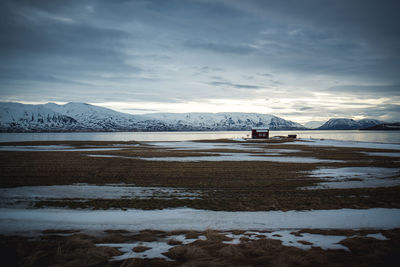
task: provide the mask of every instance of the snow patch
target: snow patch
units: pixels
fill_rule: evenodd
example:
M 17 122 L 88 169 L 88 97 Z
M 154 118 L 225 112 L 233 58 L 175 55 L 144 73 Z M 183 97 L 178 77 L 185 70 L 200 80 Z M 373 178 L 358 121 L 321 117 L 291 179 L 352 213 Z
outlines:
M 388 238 L 381 233 L 377 233 L 375 234 L 369 234 L 365 236 L 367 237 L 374 238 L 378 240 L 389 240 Z
M 241 238 L 247 238 L 251 240 L 258 240 L 262 238 L 268 238 L 282 241 L 282 245 L 287 246 L 291 246 L 306 250 L 310 249 L 313 247 L 319 247 L 325 250 L 330 249 L 340 249 L 348 251 L 350 250 L 348 248 L 338 243 L 343 240 L 347 238 L 346 236 L 339 236 L 325 235 L 304 233 L 300 235 L 296 235 L 292 234 L 293 230 L 281 230 L 277 231 L 269 232 L 265 233 L 263 232 L 249 231 L 244 233 L 240 235 L 228 234 L 227 236 L 234 240 L 228 241 L 224 241 L 224 243 L 229 244 L 241 244 Z M 303 244 L 302 241 L 308 242 Z
M 80 151 L 84 152 L 93 151 L 110 151 L 121 150 L 125 148 L 114 147 L 110 148 L 75 148 L 71 146 L 59 145 L 39 145 L 37 146 L 0 146 L 0 151 L 28 151 L 32 152 L 37 151 L 61 151 L 66 152 L 70 151 L 71 152 Z
M 172 260 L 162 254 L 168 252 L 169 249 L 179 245 L 172 245 L 168 244 L 168 240 L 173 239 L 182 242 L 182 246 L 183 245 L 189 244 L 197 240 L 206 240 L 205 236 L 200 236 L 194 239 L 186 239 L 185 235 L 174 235 L 166 237 L 163 241 L 158 241 L 146 242 L 140 241 L 128 243 L 107 243 L 97 244 L 97 246 L 104 246 L 113 247 L 117 248 L 120 252 L 124 253 L 123 255 L 115 256 L 111 260 L 116 261 L 132 258 L 151 259 L 158 258 L 168 260 Z M 151 248 L 147 250 L 142 252 L 134 252 L 132 249 L 138 246 L 143 246 Z
M 35 186 L 28 186 L 9 188 L 0 188 L 0 205 L 9 204 L 20 202 L 33 202 L 43 200 L 51 200 L 71 198 L 84 199 L 138 199 L 148 199 L 152 198 L 161 199 L 175 198 L 180 199 L 198 199 L 201 195 L 201 191 L 198 190 L 190 191 L 180 188 L 154 187 L 142 187 L 128 186 L 124 184 L 116 185 L 100 185 L 74 184 L 72 185 Z
M 258 240 L 267 238 L 268 239 L 280 240 L 283 246 L 296 247 L 304 250 L 308 250 L 314 247 L 318 247 L 325 250 L 344 250 L 350 252 L 350 250 L 345 246 L 339 243 L 349 237 L 345 236 L 341 236 L 317 234 L 306 233 L 296 234 L 294 229 L 282 230 L 266 232 L 252 231 L 247 231 L 242 234 L 234 234 L 230 232 L 222 232 L 221 234 L 233 240 L 222 241 L 223 244 L 237 245 L 242 243 L 242 240 Z M 194 242 L 198 240 L 206 240 L 207 238 L 202 235 L 192 239 L 186 239 L 185 234 L 169 236 L 160 240 L 149 242 L 138 241 L 127 243 L 105 243 L 97 244 L 97 246 L 104 246 L 117 248 L 124 255 L 114 256 L 111 260 L 116 261 L 132 258 L 151 259 L 158 258 L 170 261 L 172 260 L 164 255 L 170 248 L 182 245 L 186 245 Z M 389 240 L 379 232 L 375 234 L 368 234 L 366 237 L 374 238 L 380 240 Z M 138 246 L 144 246 L 150 248 L 143 252 L 134 252 L 133 249 Z M 169 245 L 167 241 L 172 239 L 182 242 L 182 244 L 176 245 Z
M 275 162 L 298 163 L 323 163 L 344 162 L 341 160 L 329 160 L 313 158 L 303 157 L 289 157 L 285 156 L 279 157 L 271 157 L 269 153 L 261 154 L 237 153 L 217 153 L 217 156 L 198 156 L 176 157 L 166 157 L 138 158 L 142 160 L 153 161 L 161 161 L 184 162 L 189 162 L 212 161 L 262 161 Z
M 243 143 L 214 143 L 198 142 L 182 141 L 180 142 L 151 142 L 147 143 L 148 145 L 157 146 L 155 147 L 165 148 L 173 150 L 205 150 L 222 149 L 242 150 L 246 150 L 259 151 L 265 149 L 258 147 L 253 144 Z
M 400 178 L 399 180 L 400 170 L 396 168 L 362 167 L 346 167 L 344 168 L 320 168 L 312 171 L 310 175 L 311 177 L 315 177 L 327 181 L 325 182 L 321 182 L 316 186 L 303 187 L 302 189 L 320 189 L 343 188 L 365 188 L 400 186 Z
M 363 153 L 368 155 L 370 156 L 374 156 L 391 157 L 395 157 L 400 158 L 400 152 L 363 152 Z
M 289 143 L 295 145 L 317 146 L 322 146 L 343 147 L 365 148 L 385 149 L 398 150 L 400 150 L 400 144 L 394 144 L 376 143 L 366 142 L 344 141 L 335 140 L 313 139 L 308 139 L 304 138 L 300 140 Z
M 104 246 L 117 248 L 120 252 L 125 253 L 119 256 L 115 256 L 110 260 L 115 261 L 125 260 L 131 258 L 151 259 L 158 258 L 167 260 L 171 260 L 169 258 L 162 254 L 168 251 L 168 250 L 174 246 L 168 244 L 164 242 L 136 242 L 132 243 L 109 243 L 97 244 L 97 246 Z M 150 249 L 143 252 L 134 252 L 132 249 L 139 245 L 149 247 Z

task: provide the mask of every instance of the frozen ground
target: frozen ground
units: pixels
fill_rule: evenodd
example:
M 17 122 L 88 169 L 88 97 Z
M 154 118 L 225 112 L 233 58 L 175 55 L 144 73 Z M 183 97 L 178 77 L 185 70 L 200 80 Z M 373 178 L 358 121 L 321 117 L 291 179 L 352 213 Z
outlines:
M 0 233 L 27 233 L 49 229 L 77 229 L 89 231 L 94 231 L 110 229 L 124 229 L 130 231 L 149 229 L 170 231 L 178 229 L 193 230 L 205 230 L 209 228 L 219 230 L 230 230 L 234 229 L 249 230 L 255 229 L 262 230 L 303 229 L 307 228 L 326 229 L 356 229 L 365 228 L 390 229 L 400 227 L 400 209 L 375 208 L 371 209 L 342 209 L 334 210 L 284 211 L 235 212 L 199 210 L 186 208 L 155 210 L 142 210 L 130 209 L 126 211 L 118 210 L 84 210 L 54 209 L 22 209 L 0 208 Z
M 152 198 L 161 199 L 175 198 L 182 199 L 193 199 L 201 197 L 201 191 L 176 188 L 156 187 L 136 187 L 123 184 L 103 185 L 74 184 L 72 185 L 35 186 L 28 186 L 9 188 L 0 188 L 0 206 L 14 204 L 20 202 L 31 202 L 43 200 L 70 199 L 133 199 L 148 199 Z
M 361 167 L 346 167 L 344 168 L 320 168 L 312 171 L 309 176 L 319 178 L 325 181 L 320 183 L 316 186 L 303 187 L 302 189 L 322 189 L 345 188 L 362 188 L 385 187 L 400 186 L 400 170 L 396 168 Z

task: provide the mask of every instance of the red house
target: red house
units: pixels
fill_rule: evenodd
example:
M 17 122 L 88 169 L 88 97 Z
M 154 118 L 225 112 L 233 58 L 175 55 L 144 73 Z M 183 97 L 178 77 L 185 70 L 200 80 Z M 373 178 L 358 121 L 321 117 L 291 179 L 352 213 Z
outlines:
M 269 137 L 269 129 L 265 128 L 257 127 L 253 127 L 252 130 L 252 139 L 268 139 Z

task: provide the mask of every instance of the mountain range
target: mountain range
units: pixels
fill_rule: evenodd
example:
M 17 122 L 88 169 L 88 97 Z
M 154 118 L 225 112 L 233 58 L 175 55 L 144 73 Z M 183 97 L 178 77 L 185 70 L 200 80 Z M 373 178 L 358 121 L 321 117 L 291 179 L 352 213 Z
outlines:
M 64 105 L 60 105 L 53 103 L 34 105 L 9 102 L 0 102 L 0 132 L 60 132 L 83 131 L 210 131 L 249 130 L 253 127 L 267 127 L 271 130 L 308 130 L 303 125 L 273 115 L 253 113 L 241 113 L 237 112 L 225 113 L 156 113 L 140 115 L 135 115 L 119 112 L 103 107 L 82 103 L 68 103 Z M 345 130 L 370 128 L 385 122 L 372 119 L 355 120 L 343 118 L 335 118 L 326 122 L 315 130 Z
M 302 130 L 306 128 L 300 124 L 271 115 L 251 113 L 159 113 L 140 115 L 134 115 L 119 112 L 106 108 L 83 103 L 68 103 L 64 105 L 59 105 L 51 103 L 35 105 L 7 102 L 2 102 L 0 105 L 0 132 L 49 132 L 56 131 L 60 132 L 67 131 L 216 131 L 239 130 L 248 130 L 252 127 L 268 127 L 272 130 Z

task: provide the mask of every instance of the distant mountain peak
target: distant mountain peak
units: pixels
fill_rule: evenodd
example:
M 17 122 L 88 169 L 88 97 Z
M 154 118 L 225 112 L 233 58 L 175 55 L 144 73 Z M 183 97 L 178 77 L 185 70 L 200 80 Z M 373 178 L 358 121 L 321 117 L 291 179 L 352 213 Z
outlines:
M 356 120 L 345 118 L 331 118 L 321 126 L 316 129 L 321 130 L 353 130 L 362 129 L 375 126 L 376 125 L 384 123 L 384 122 L 378 120 L 365 118 L 367 119 Z

